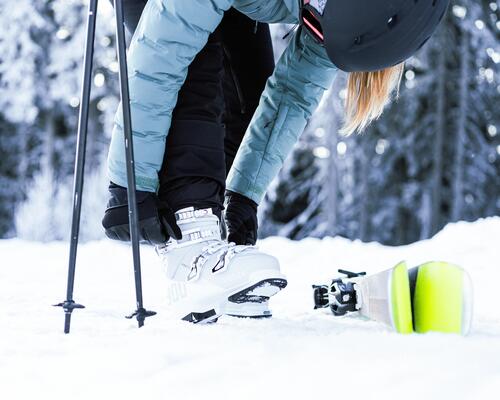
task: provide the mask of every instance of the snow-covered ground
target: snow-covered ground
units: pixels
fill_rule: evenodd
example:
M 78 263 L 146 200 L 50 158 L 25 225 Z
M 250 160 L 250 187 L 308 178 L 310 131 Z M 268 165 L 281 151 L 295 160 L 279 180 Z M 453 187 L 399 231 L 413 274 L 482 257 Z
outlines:
M 71 335 L 63 335 L 63 311 L 49 305 L 64 300 L 65 292 L 68 247 L 66 243 L 37 243 L 14 240 L 0 241 L 0 391 L 2 399 L 224 399 L 311 399 L 315 397 L 338 399 L 499 399 L 500 387 L 500 260 L 500 218 L 450 225 L 432 239 L 403 247 L 386 247 L 373 243 L 352 242 L 341 238 L 295 242 L 280 238 L 262 240 L 259 247 L 279 257 L 290 286 L 273 300 L 274 318 L 266 320 L 247 320 L 222 317 L 217 324 L 203 327 L 165 318 L 164 279 L 152 248 L 142 247 L 145 306 L 159 314 L 149 319 L 142 330 L 122 316 L 136 309 L 130 247 L 105 240 L 80 246 L 77 268 L 75 299 L 88 307 L 74 312 Z M 354 317 L 335 318 L 326 310 L 312 310 L 311 283 L 327 283 L 339 267 L 374 272 L 388 268 L 405 258 L 412 266 L 427 260 L 445 260 L 459 264 L 470 272 L 475 290 L 475 312 L 472 331 L 468 337 L 441 334 L 397 335 L 379 324 Z

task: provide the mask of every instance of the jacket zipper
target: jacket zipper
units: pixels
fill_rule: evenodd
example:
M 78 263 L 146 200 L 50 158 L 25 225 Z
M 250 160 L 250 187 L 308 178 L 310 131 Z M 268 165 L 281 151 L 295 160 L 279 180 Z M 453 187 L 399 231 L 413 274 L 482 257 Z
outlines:
M 223 46 L 223 50 L 228 62 L 233 82 L 235 86 L 240 105 L 240 108 L 241 114 L 245 114 L 246 110 L 246 106 L 241 87 L 235 71 L 232 65 L 232 62 L 231 57 L 227 48 L 224 44 Z

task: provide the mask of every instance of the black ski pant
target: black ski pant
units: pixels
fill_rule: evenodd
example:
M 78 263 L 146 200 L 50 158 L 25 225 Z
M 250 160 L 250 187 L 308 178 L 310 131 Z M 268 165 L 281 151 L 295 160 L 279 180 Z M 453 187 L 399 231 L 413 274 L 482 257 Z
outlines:
M 215 32 L 209 36 L 208 42 L 189 67 L 187 78 L 179 94 L 167 140 L 164 160 L 160 175 L 159 198 L 164 201 L 175 211 L 186 207 L 223 209 L 223 203 L 226 178 L 246 130 L 257 106 L 266 81 L 274 69 L 274 61 L 271 38 L 268 25 L 255 22 L 234 9 L 230 9 L 225 14 L 221 23 Z M 134 32 L 146 0 L 124 0 L 125 22 L 129 31 Z

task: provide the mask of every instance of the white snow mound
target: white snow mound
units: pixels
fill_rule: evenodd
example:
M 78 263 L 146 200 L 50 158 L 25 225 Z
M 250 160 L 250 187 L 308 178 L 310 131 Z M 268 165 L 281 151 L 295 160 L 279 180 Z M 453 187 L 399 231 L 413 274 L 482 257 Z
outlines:
M 432 239 L 401 247 L 388 247 L 375 243 L 353 242 L 342 238 L 308 239 L 296 242 L 280 238 L 270 238 L 260 242 L 260 248 L 278 257 L 290 285 L 272 300 L 273 319 L 249 320 L 222 317 L 217 324 L 203 327 L 165 318 L 166 299 L 164 278 L 153 250 L 148 247 L 141 248 L 145 307 L 159 312 L 157 316 L 148 319 L 144 328 L 138 329 L 135 323 L 122 317 L 135 309 L 134 281 L 130 247 L 107 240 L 84 244 L 79 247 L 74 299 L 87 307 L 74 312 L 71 335 L 63 335 L 63 311 L 50 305 L 65 299 L 68 243 L 41 243 L 12 240 L 0 241 L 0 389 L 2 399 L 86 399 L 308 399 L 318 396 L 334 399 L 470 399 L 497 398 L 500 391 L 500 216 L 475 222 L 450 224 Z M 475 291 L 475 309 L 472 331 L 468 337 L 441 334 L 399 335 L 379 324 L 350 316 L 335 319 L 327 310 L 312 310 L 312 283 L 328 283 L 338 268 L 374 272 L 389 268 L 404 259 L 412 266 L 428 260 L 443 260 L 462 265 L 471 275 Z

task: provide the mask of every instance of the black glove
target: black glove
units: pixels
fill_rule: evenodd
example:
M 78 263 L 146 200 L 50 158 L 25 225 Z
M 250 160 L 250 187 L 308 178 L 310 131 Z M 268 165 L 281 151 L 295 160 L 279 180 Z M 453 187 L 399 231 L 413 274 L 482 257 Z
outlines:
M 182 237 L 180 229 L 177 225 L 173 211 L 164 203 L 160 201 L 155 193 L 142 191 L 136 191 L 139 226 L 139 239 L 154 244 L 158 244 L 165 243 L 171 236 L 179 241 Z M 109 191 L 111 196 L 108 202 L 102 222 L 106 235 L 112 240 L 130 241 L 130 236 L 128 206 L 127 189 L 110 182 Z
M 257 220 L 257 203 L 242 195 L 234 192 L 226 191 L 226 205 L 225 218 L 228 234 L 228 241 L 236 243 L 238 245 L 255 245 L 257 238 L 258 223 Z

